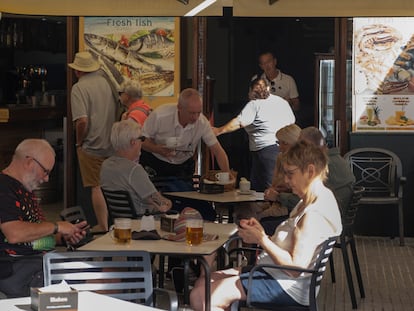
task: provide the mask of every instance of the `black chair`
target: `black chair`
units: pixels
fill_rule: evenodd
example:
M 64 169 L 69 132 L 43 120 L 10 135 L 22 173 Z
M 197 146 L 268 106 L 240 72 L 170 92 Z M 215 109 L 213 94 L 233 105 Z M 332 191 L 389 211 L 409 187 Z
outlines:
M 344 266 L 346 276 L 353 310 L 357 308 L 356 298 L 351 269 L 350 261 L 348 253 L 348 245 L 350 248 L 353 261 L 361 298 L 365 298 L 365 294 L 361 272 L 357 252 L 353 229 L 355 220 L 357 213 L 359 202 L 362 197 L 365 190 L 364 187 L 354 187 L 353 195 L 350 204 L 346 209 L 342 211 L 342 220 L 343 230 L 339 238 L 335 244 L 335 248 L 340 248 L 341 250 Z M 331 279 L 334 284 L 336 281 L 333 256 L 329 257 L 330 263 Z
M 398 156 L 394 153 L 388 150 L 380 148 L 358 148 L 350 151 L 343 156 L 347 160 L 356 179 L 355 186 L 363 186 L 365 189 L 364 195 L 360 200 L 360 205 L 389 205 L 397 207 L 398 213 L 398 227 L 400 242 L 400 246 L 404 246 L 404 229 L 403 206 L 403 186 L 407 180 L 402 174 L 402 165 Z
M 109 225 L 112 225 L 115 218 L 129 218 L 136 219 L 140 217 L 136 212 L 133 202 L 130 195 L 128 191 L 120 190 L 110 190 L 101 188 L 107 205 L 109 220 L 108 218 Z
M 72 287 L 80 291 L 91 291 L 123 300 L 153 306 L 156 304 L 156 296 L 168 296 L 169 306 L 169 310 L 178 310 L 178 300 L 175 292 L 163 289 L 153 287 L 152 267 L 149 253 L 144 251 L 78 251 L 76 252 L 51 252 L 44 255 L 43 264 L 45 286 L 60 283 L 63 279 Z
M 239 301 L 232 304 L 231 310 L 235 311 L 239 309 L 239 307 L 258 308 L 268 310 L 307 310 L 316 311 L 318 310 L 317 301 L 317 297 L 322 279 L 329 259 L 329 257 L 332 252 L 338 237 L 332 237 L 323 242 L 313 269 L 304 269 L 296 267 L 270 264 L 265 264 L 255 265 L 250 272 L 247 289 L 247 298 L 246 301 Z M 252 278 L 254 271 L 260 268 L 264 268 L 273 269 L 294 271 L 311 274 L 311 278 L 309 294 L 309 306 L 281 306 L 266 304 L 255 304 L 250 301 L 250 292 L 248 288 L 252 286 Z M 256 250 L 252 248 L 234 248 L 235 253 L 244 253 L 246 251 Z M 229 254 L 234 252 L 230 249 Z

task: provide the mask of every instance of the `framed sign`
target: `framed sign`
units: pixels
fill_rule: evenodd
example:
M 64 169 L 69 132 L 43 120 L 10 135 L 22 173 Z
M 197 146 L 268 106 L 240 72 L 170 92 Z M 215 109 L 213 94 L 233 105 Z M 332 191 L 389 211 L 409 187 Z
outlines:
M 414 17 L 398 17 L 394 18 L 353 18 L 353 131 L 396 131 L 403 132 L 414 131 Z
M 145 101 L 154 108 L 161 104 L 175 102 L 180 90 L 179 65 L 179 18 L 175 17 L 82 17 L 80 21 L 80 30 L 79 41 L 80 50 L 88 50 L 99 60 L 102 68 L 109 76 L 114 84 L 118 86 L 127 79 L 136 80 L 140 82 L 143 92 Z

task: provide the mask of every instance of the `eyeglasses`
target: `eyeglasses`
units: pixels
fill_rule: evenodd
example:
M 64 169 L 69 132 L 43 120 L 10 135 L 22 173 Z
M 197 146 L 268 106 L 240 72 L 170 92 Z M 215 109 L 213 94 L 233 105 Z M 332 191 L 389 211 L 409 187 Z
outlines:
M 141 140 L 139 141 L 144 142 L 146 138 L 145 136 L 140 136 L 134 139 L 137 140 Z
M 46 176 L 50 175 L 51 171 L 45 168 L 38 160 L 33 157 L 29 156 L 26 156 L 26 158 L 30 158 L 31 159 L 36 163 L 40 166 L 39 167 L 43 170 L 45 176 Z
M 276 90 L 275 86 L 275 82 L 274 81 L 270 81 L 271 87 L 271 92 L 275 92 Z
M 296 167 L 296 168 L 288 170 L 284 170 L 284 174 L 289 178 L 293 176 L 294 172 L 300 168 L 298 167 Z

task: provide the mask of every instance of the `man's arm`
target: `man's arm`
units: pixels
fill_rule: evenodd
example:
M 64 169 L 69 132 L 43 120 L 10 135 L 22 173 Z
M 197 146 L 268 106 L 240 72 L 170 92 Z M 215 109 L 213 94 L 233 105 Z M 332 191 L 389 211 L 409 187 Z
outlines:
M 49 222 L 36 223 L 32 223 L 25 221 L 15 220 L 1 223 L 0 228 L 9 243 L 13 244 L 27 242 L 31 242 L 40 238 L 56 233 L 60 233 L 66 236 L 71 236 L 75 234 L 80 233 L 82 230 L 77 226 L 65 221 L 60 221 L 55 223 Z M 55 233 L 55 224 L 57 224 L 57 230 Z
M 88 126 L 88 118 L 86 117 L 81 117 L 75 121 L 76 137 L 76 144 L 77 146 L 81 146 L 87 134 Z
M 157 153 L 167 158 L 175 155 L 175 151 L 172 149 L 168 148 L 163 145 L 156 144 L 151 138 L 146 138 L 144 142 L 142 144 L 142 149 L 148 152 L 155 153 Z
M 230 168 L 228 158 L 226 153 L 219 142 L 217 142 L 217 143 L 209 147 L 211 149 L 210 150 L 215 157 L 221 170 L 228 172 L 230 172 Z
M 297 98 L 291 98 L 286 100 L 289 102 L 289 103 L 293 111 L 296 112 L 300 110 L 300 102 L 299 97 L 295 97 Z

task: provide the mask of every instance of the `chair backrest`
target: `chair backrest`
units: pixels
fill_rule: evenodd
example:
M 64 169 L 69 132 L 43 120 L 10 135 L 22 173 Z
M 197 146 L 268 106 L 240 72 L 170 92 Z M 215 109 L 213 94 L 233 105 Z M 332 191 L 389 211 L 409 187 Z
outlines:
M 345 160 L 349 163 L 351 169 L 356 179 L 355 186 L 363 186 L 365 189 L 364 196 L 371 197 L 375 197 L 388 196 L 395 197 L 397 192 L 397 186 L 399 178 L 402 176 L 402 165 L 398 156 L 394 153 L 388 150 L 380 148 L 358 148 L 350 151 L 344 155 Z
M 130 195 L 128 191 L 120 190 L 110 190 L 102 188 L 102 191 L 107 205 L 109 217 L 109 224 L 113 224 L 113 219 L 118 218 L 138 218 L 133 202 Z
M 86 220 L 86 217 L 84 212 L 81 206 L 77 205 L 77 206 L 68 207 L 63 209 L 60 213 L 60 215 L 61 219 L 72 223 L 75 223 L 80 220 Z
M 312 275 L 311 279 L 309 295 L 310 307 L 311 310 L 316 310 L 317 303 L 316 300 L 326 267 L 326 266 L 329 261 L 329 257 L 331 254 L 337 240 L 337 237 L 332 237 L 324 241 L 322 245 L 315 264 L 314 271 L 315 271 Z
M 348 206 L 342 212 L 342 219 L 343 231 L 342 233 L 346 235 L 348 234 L 352 234 L 353 232 L 352 231 L 353 227 L 357 214 L 358 210 L 359 202 L 363 195 L 365 190 L 365 188 L 361 186 L 356 186 L 353 188 L 353 192 L 351 200 Z
M 74 252 L 50 252 L 44 255 L 43 264 L 45 286 L 60 283 L 63 279 L 71 286 L 81 291 L 84 290 L 91 291 L 106 295 L 120 299 L 147 305 L 152 305 L 153 301 L 153 289 L 152 268 L 149 253 L 144 251 L 78 251 Z

